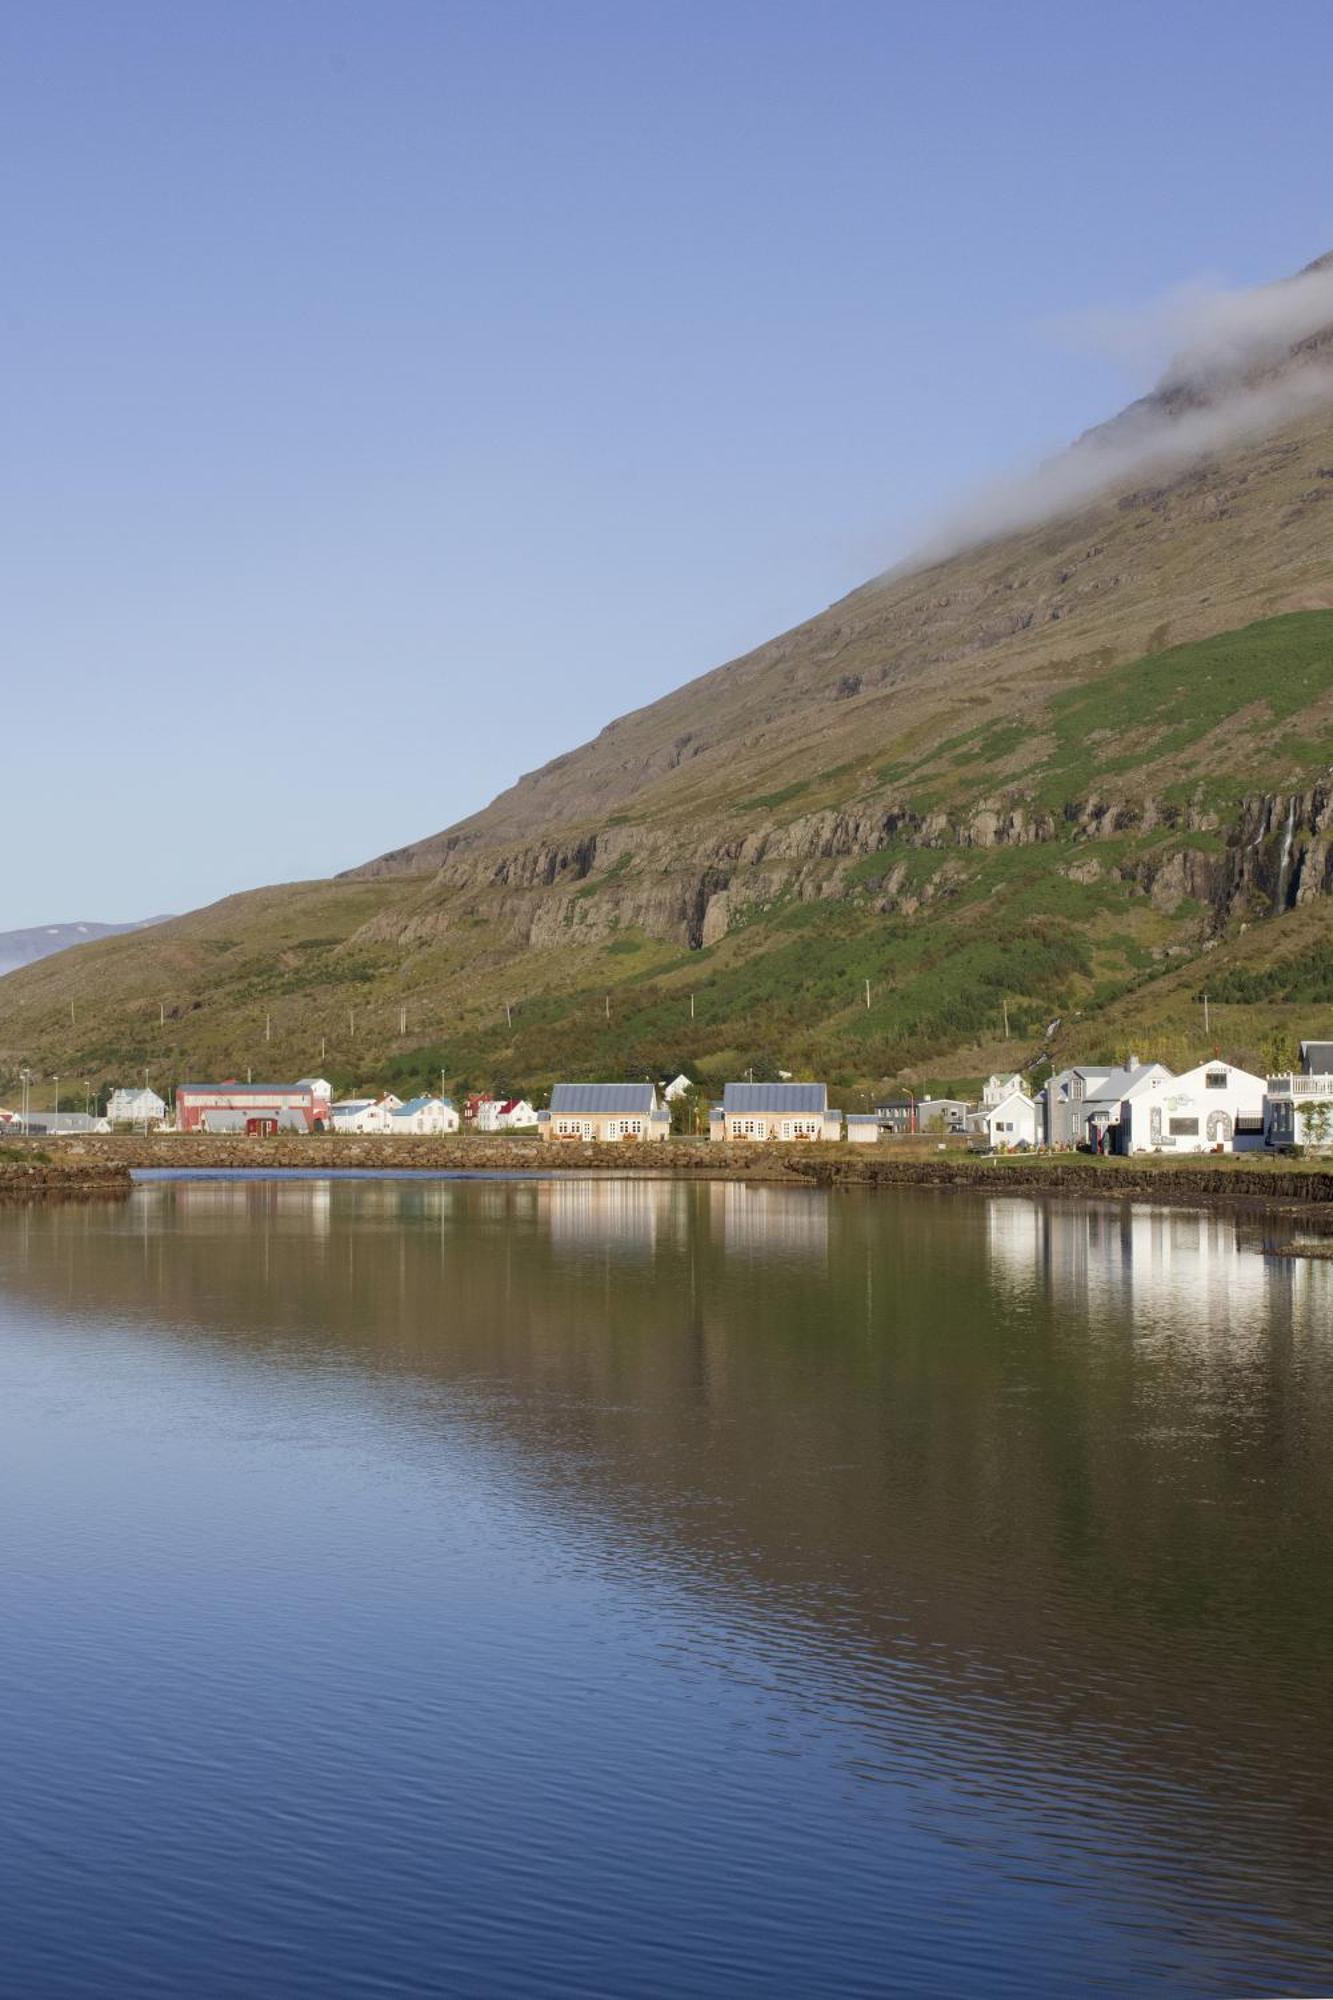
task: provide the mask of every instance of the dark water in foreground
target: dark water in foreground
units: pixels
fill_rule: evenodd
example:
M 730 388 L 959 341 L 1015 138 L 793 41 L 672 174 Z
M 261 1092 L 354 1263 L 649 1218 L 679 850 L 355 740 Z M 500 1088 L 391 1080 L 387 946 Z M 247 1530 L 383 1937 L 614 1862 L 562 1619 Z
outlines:
M 943 1196 L 571 1181 L 386 1185 L 153 1185 L 127 1203 L 0 1210 L 0 1991 L 51 1996 L 731 1994 L 1319 1994 L 1333 1989 L 1333 1266 L 1264 1256 L 1261 1224 L 1200 1215 Z

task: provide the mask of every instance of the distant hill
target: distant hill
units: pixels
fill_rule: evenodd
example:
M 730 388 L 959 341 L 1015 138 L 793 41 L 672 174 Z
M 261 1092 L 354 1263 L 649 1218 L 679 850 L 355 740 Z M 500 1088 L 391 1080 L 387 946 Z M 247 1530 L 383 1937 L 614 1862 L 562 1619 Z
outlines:
M 104 938 L 136 931 L 169 920 L 161 916 L 130 923 L 114 924 L 91 922 L 77 922 L 46 925 L 0 933 L 0 976 L 78 945 Z
M 892 1076 L 960 1081 L 1043 1054 L 1160 1053 L 1182 1066 L 1216 1043 L 1259 1063 L 1277 1035 L 1333 1033 L 1333 267 L 1324 259 L 1291 285 L 1303 308 L 1328 300 L 1327 321 L 1289 325 L 1285 344 L 1246 351 L 1176 363 L 1163 386 L 957 532 L 955 552 L 875 580 L 791 632 L 618 721 L 517 784 L 478 815 L 330 881 L 270 888 L 14 973 L 0 982 L 0 1081 L 18 1059 L 81 1075 L 306 1072 L 316 1063 L 336 1080 L 534 1084 L 562 1075 L 730 1074 L 779 1066 L 867 1089 Z M 1204 1043 L 1200 993 L 1210 990 L 1211 1043 Z

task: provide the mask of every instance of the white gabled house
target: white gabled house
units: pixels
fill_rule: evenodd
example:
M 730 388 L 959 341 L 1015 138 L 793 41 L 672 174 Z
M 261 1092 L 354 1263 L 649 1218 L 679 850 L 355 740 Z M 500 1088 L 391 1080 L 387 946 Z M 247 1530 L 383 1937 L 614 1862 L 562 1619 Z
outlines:
M 1262 1149 L 1265 1133 L 1266 1081 L 1219 1059 L 1201 1065 L 1171 1079 L 1157 1090 L 1128 1100 L 1122 1113 L 1122 1150 L 1128 1153 L 1157 1152 L 1176 1153 L 1227 1152 Z
M 1163 1089 L 1174 1081 L 1173 1071 L 1157 1062 L 1144 1063 L 1132 1055 L 1126 1064 L 1103 1075 L 1082 1099 L 1082 1141 L 1098 1153 L 1124 1153 L 1129 1150 L 1128 1135 L 1136 1106 L 1149 1104 Z M 1131 1107 L 1130 1122 L 1125 1119 L 1126 1105 Z
M 168 1107 L 159 1094 L 147 1087 L 122 1087 L 110 1092 L 104 1116 L 110 1127 L 140 1125 L 160 1128 L 167 1119 Z
M 437 1135 L 455 1133 L 460 1129 L 459 1113 L 450 1099 L 422 1095 L 408 1100 L 389 1111 L 387 1128 L 392 1136 L 417 1135 Z
M 981 1122 L 991 1147 L 996 1150 L 1010 1149 L 1022 1144 L 1030 1147 L 1038 1144 L 1040 1116 L 1036 1102 L 1019 1087 L 1010 1091 L 995 1102 L 984 1104 L 981 1113 Z
M 983 1088 L 981 1102 L 983 1111 L 998 1105 L 1015 1092 L 1023 1090 L 1023 1080 L 1019 1073 L 997 1074 L 990 1075 Z
M 389 1103 L 374 1099 L 354 1099 L 334 1102 L 331 1106 L 331 1124 L 334 1132 L 359 1134 L 382 1133 L 388 1131 Z

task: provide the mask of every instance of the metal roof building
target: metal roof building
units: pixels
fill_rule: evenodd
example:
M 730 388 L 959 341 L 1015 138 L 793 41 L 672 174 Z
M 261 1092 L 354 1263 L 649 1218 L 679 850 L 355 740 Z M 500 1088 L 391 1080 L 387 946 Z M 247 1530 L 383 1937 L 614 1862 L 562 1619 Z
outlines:
M 723 1110 L 728 1115 L 778 1114 L 783 1115 L 813 1114 L 822 1116 L 827 1108 L 827 1086 L 822 1083 L 760 1083 L 738 1082 L 724 1085 Z
M 550 1110 L 552 1115 L 597 1116 L 648 1116 L 657 1109 L 656 1090 L 650 1082 L 636 1083 L 559 1083 L 552 1088 Z

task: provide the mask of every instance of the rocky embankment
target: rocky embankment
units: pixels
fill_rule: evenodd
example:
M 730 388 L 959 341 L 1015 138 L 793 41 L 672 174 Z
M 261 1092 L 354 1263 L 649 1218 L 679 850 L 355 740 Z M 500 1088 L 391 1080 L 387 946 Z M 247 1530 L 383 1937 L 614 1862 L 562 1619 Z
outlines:
M 0 1201 L 40 1198 L 100 1195 L 124 1196 L 130 1192 L 132 1182 L 129 1164 L 104 1157 L 73 1157 L 66 1154 L 49 1154 L 41 1148 L 6 1144 L 0 1151 Z
M 982 1157 L 961 1151 L 939 1154 L 908 1145 L 882 1147 L 742 1145 L 680 1140 L 658 1145 L 550 1145 L 534 1140 L 462 1135 L 450 1138 L 322 1135 L 286 1135 L 264 1140 L 201 1135 L 122 1135 L 82 1139 L 57 1161 L 35 1161 L 25 1180 L 16 1170 L 15 1186 L 24 1192 L 124 1190 L 132 1168 L 355 1171 L 564 1173 L 574 1171 L 642 1176 L 667 1175 L 826 1187 L 910 1187 L 1019 1196 L 1046 1194 L 1081 1200 L 1129 1199 L 1190 1205 L 1258 1205 L 1320 1212 L 1333 1228 L 1333 1164 L 1204 1156 L 1194 1161 L 1157 1159 L 1099 1160 L 1077 1156 Z

